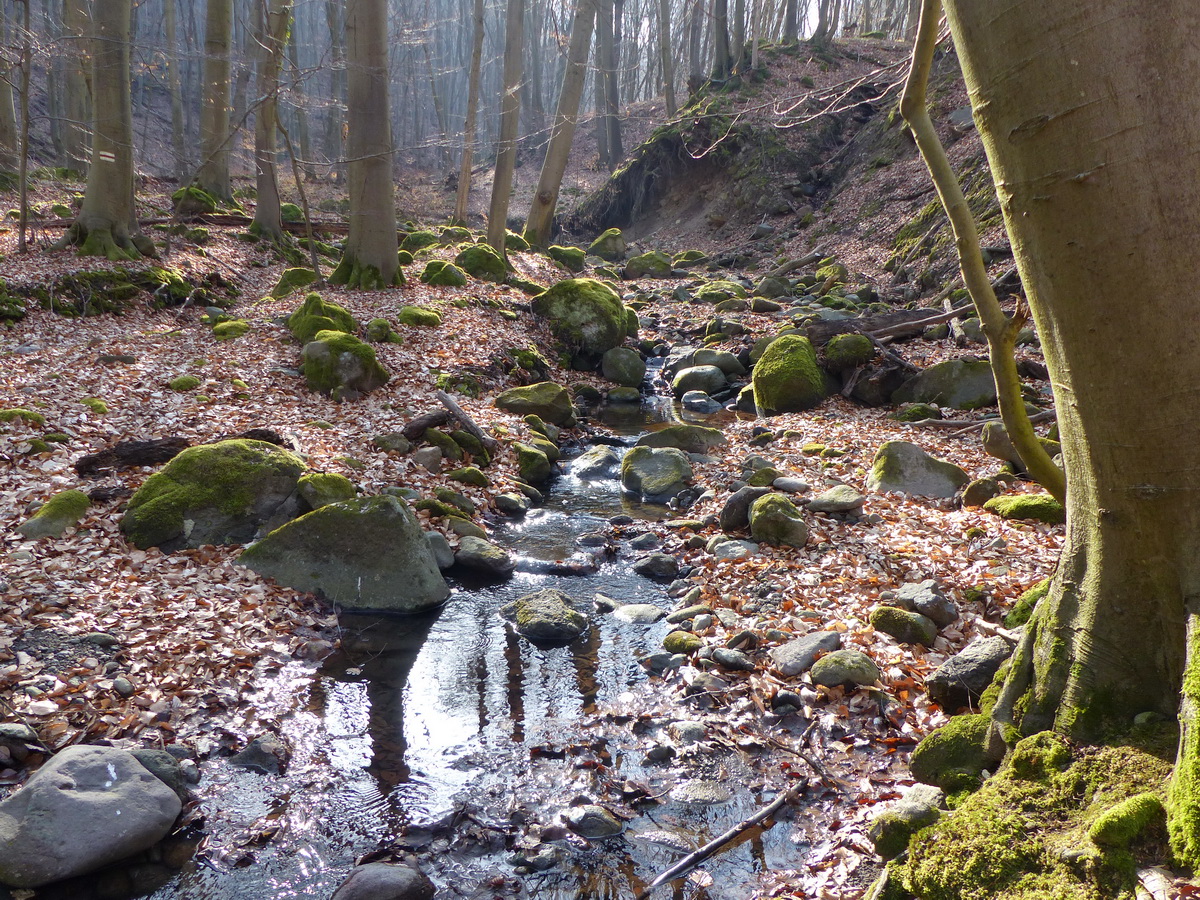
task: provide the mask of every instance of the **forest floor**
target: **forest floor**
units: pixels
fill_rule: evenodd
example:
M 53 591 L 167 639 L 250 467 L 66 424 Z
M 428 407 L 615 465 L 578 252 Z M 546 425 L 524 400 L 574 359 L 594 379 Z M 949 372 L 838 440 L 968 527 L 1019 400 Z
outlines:
M 420 284 L 420 262 L 410 267 L 405 286 L 373 294 L 325 287 L 321 293 L 365 321 L 413 305 L 437 309 L 443 324 L 430 330 L 392 324 L 404 341 L 376 347 L 392 381 L 358 401 L 341 404 L 306 391 L 295 372 L 300 351 L 281 322 L 302 296 L 267 297 L 285 264 L 268 248 L 238 240 L 237 229 L 212 226 L 203 244 L 179 241 L 162 261 L 193 281 L 215 272 L 239 292 L 234 312 L 251 324 L 243 338 L 217 342 L 199 307 L 155 309 L 144 295 L 119 314 L 69 317 L 36 308 L 0 333 L 0 408 L 27 408 L 40 416 L 0 422 L 0 719 L 33 725 L 45 750 L 104 739 L 122 746 L 185 745 L 200 762 L 235 750 L 279 724 L 251 702 L 258 677 L 300 660 L 315 669 L 338 641 L 337 615 L 321 599 L 278 586 L 235 564 L 241 547 L 212 547 L 169 553 L 131 548 L 118 531 L 124 495 L 93 503 L 80 523 L 59 539 L 24 540 L 14 529 L 61 489 L 137 488 L 152 469 L 121 470 L 98 482 L 79 478 L 72 463 L 119 441 L 182 437 L 195 445 L 261 426 L 295 438 L 311 471 L 342 473 L 368 495 L 397 484 L 428 494 L 448 481 L 405 456 L 378 450 L 370 441 L 437 407 L 438 375 L 470 372 L 483 384 L 479 396 L 457 396 L 462 407 L 489 433 L 520 435 L 526 425 L 491 405 L 496 393 L 514 382 L 496 361 L 513 348 L 541 348 L 554 381 L 609 386 L 600 376 L 559 368 L 548 331 L 528 313 L 528 298 L 516 289 L 473 280 L 464 290 Z M 819 628 L 841 632 L 844 645 L 866 651 L 882 671 L 877 686 L 851 691 L 782 678 L 762 652 L 754 672 L 730 675 L 710 740 L 714 748 L 751 759 L 763 782 L 780 788 L 808 780 L 810 801 L 790 818 L 799 851 L 793 867 L 762 874 L 759 896 L 858 898 L 878 866 L 865 833 L 872 809 L 911 783 L 904 760 L 917 740 L 952 714 L 927 700 L 923 679 L 974 637 L 994 634 L 1016 597 L 1052 572 L 1062 540 L 1062 527 L 1003 520 L 978 508 L 893 494 L 871 494 L 860 521 L 809 513 L 810 541 L 804 549 L 768 548 L 747 559 L 718 561 L 662 521 L 641 523 L 688 567 L 706 605 L 729 610 L 775 642 Z M 729 443 L 696 468 L 696 482 L 713 492 L 686 513 L 695 519 L 719 513 L 747 457 L 759 455 L 818 489 L 837 483 L 863 489 L 875 450 L 887 440 L 908 440 L 980 477 L 1001 468 L 981 447 L 977 433 L 899 424 L 886 413 L 835 397 L 811 412 L 786 414 L 762 422 L 736 417 L 721 425 Z M 819 196 L 816 219 L 801 227 L 795 211 L 774 217 L 784 237 L 723 276 L 759 274 L 775 260 L 821 247 L 896 303 L 908 288 L 884 271 L 898 232 L 931 198 L 912 152 L 899 152 L 883 166 L 864 148 L 857 168 Z M 930 646 L 902 644 L 870 627 L 869 616 L 885 590 L 937 578 L 961 614 Z M 678 347 L 695 341 L 706 315 L 671 295 L 681 280 L 625 282 L 621 288 L 646 300 L 641 338 Z M 0 272 L 9 286 L 51 283 L 65 273 L 108 267 L 47 246 L 58 234 L 35 228 L 32 253 L 21 255 L 11 226 L 0 232 Z M 747 213 L 703 228 L 668 227 L 639 239 L 644 249 L 720 251 L 744 243 L 757 216 Z M 433 225 L 452 196 L 427 173 L 401 177 L 400 213 Z M 517 487 L 515 455 L 507 442 L 487 470 L 492 486 L 463 490 L 481 508 L 477 523 L 492 528 L 491 497 Z M 922 366 L 968 352 L 948 341 L 913 340 L 896 347 L 910 363 Z M 548 285 L 567 274 L 537 253 L 513 253 L 512 262 L 524 278 Z M 717 347 L 735 351 L 782 326 L 777 316 L 747 312 L 739 315 L 746 334 Z M 44 752 L 0 760 L 0 794 L 24 782 Z M 825 88 L 900 60 L 898 49 L 871 48 L 885 59 L 849 60 Z M 33 187 L 32 206 L 47 209 L 83 186 L 42 180 Z M 772 713 L 771 699 L 780 689 L 797 690 L 805 703 L 800 719 L 786 723 Z M 150 184 L 138 196 L 145 219 L 166 215 L 166 186 Z M 581 193 L 603 180 L 582 148 L 570 178 Z M 665 692 L 678 697 L 697 671 L 667 676 Z M 822 67 L 810 58 L 796 62 L 788 86 Z M 335 208 L 336 186 L 319 185 L 312 202 Z M 962 160 L 979 151 L 975 136 L 964 136 L 953 150 Z M 422 524 L 458 541 L 446 522 L 421 513 Z M 180 375 L 196 375 L 199 385 L 182 393 L 167 386 Z M 822 759 L 825 779 L 802 763 L 796 750 Z M 693 877 L 691 889 L 719 899 L 720 888 Z M 722 642 L 730 630 L 717 621 L 705 639 Z M 963 105 L 962 94 L 946 92 L 944 110 Z M 765 423 L 776 437 L 765 445 L 757 435 Z M 116 690 L 118 675 L 133 691 Z

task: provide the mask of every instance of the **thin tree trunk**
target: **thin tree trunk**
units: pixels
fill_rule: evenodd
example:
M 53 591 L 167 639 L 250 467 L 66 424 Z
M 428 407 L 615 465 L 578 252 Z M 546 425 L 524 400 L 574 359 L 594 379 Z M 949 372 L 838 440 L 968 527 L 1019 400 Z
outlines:
M 784 6 L 785 10 L 784 14 L 783 41 L 786 44 L 794 44 L 798 42 L 799 29 L 798 20 L 798 0 L 785 0 Z
M 232 37 L 232 0 L 207 0 L 203 69 L 204 86 L 201 119 L 201 165 L 196 177 L 196 185 L 219 200 L 230 200 L 232 196 L 229 169 L 229 149 L 231 113 L 230 48 Z
M 620 82 L 622 50 L 624 0 L 612 0 L 612 38 L 609 48 L 609 56 L 605 63 L 606 87 L 605 95 L 606 103 L 606 112 L 605 121 L 608 134 L 608 149 L 610 157 L 610 164 L 615 167 L 624 156 L 620 125 Z
M 728 20 L 728 0 L 713 0 L 713 9 L 712 32 L 714 49 L 713 70 L 713 78 L 720 81 L 726 79 L 731 71 L 732 61 L 729 41 Z
M 293 159 L 293 164 L 298 164 L 306 180 L 314 180 L 315 174 L 311 166 L 312 152 L 308 112 L 302 71 L 299 64 L 298 35 L 299 28 L 297 23 L 289 30 L 288 55 L 291 69 L 289 91 L 291 98 L 289 105 L 296 128 L 299 159 Z
M 467 223 L 469 196 L 472 176 L 471 172 L 473 152 L 476 139 L 484 30 L 484 0 L 474 0 L 474 34 L 468 86 L 468 97 L 464 131 L 463 148 L 455 210 L 455 221 L 461 224 Z
M 702 17 L 704 0 L 691 0 L 688 23 L 688 57 L 689 65 L 688 88 L 689 95 L 693 94 L 702 86 L 704 79 L 704 61 L 702 51 L 703 24 Z
M 325 9 L 331 45 L 331 69 L 330 74 L 331 102 L 326 116 L 325 143 L 325 153 L 332 165 L 331 176 L 336 183 L 342 183 L 345 177 L 345 166 L 341 163 L 345 155 L 346 85 L 345 25 L 339 4 L 334 0 L 326 0 Z
M 675 92 L 670 23 L 670 0 L 659 0 L 658 6 L 659 16 L 659 49 L 661 61 L 666 112 L 669 117 L 674 117 L 677 110 Z
M 184 133 L 183 99 L 180 87 L 177 34 L 177 19 L 176 0 L 164 0 L 164 11 L 166 48 L 165 61 L 171 102 L 173 169 L 177 181 L 182 182 L 187 170 L 187 154 Z
M 86 36 L 90 31 L 89 14 L 85 0 L 64 0 L 62 28 L 66 51 L 62 111 L 64 120 L 62 130 L 62 144 L 66 167 L 81 172 L 86 170 L 89 157 L 90 91 L 87 73 L 90 63 L 88 57 Z
M 571 30 L 567 61 L 549 144 L 526 224 L 525 236 L 535 246 L 546 246 L 550 239 L 558 196 L 573 141 L 586 74 L 587 57 L 595 20 L 596 8 L 594 0 L 577 0 Z
M 261 29 L 256 42 L 260 49 L 257 85 L 258 105 L 255 115 L 255 151 L 257 204 L 250 232 L 277 243 L 284 242 L 276 164 L 279 78 L 291 8 L 291 0 L 258 0 Z
M 347 100 L 350 116 L 347 146 L 349 187 L 349 232 L 342 260 L 330 277 L 330 282 L 364 290 L 388 287 L 397 283 L 399 278 L 394 192 L 391 167 L 392 147 L 389 119 L 388 32 L 385 0 L 346 0 L 346 39 L 349 63 Z
M 501 106 L 500 131 L 489 214 L 487 241 L 499 255 L 505 255 L 507 214 L 515 166 L 520 108 L 520 83 L 522 76 L 522 57 L 524 0 L 507 0 L 503 80 L 504 84 Z

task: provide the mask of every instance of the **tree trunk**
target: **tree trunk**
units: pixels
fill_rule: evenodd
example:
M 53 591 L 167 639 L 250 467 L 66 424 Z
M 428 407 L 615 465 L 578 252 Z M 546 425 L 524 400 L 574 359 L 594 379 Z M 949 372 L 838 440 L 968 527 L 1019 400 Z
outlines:
M 182 183 L 187 169 L 187 155 L 184 134 L 183 102 L 180 86 L 178 57 L 176 0 L 164 0 L 164 16 L 166 47 L 165 57 L 172 115 L 172 132 L 173 170 L 176 179 Z
M 689 96 L 698 91 L 704 81 L 704 62 L 702 48 L 704 0 L 691 0 L 689 12 L 688 27 L 688 60 L 689 64 L 688 87 Z
M 90 67 L 86 37 L 90 32 L 89 14 L 85 0 L 65 0 L 63 8 L 63 34 L 65 51 L 65 62 L 62 115 L 64 120 L 61 134 L 63 154 L 66 166 L 74 171 L 82 172 L 86 170 L 89 157 L 90 87 L 87 72 Z
M 658 8 L 659 14 L 659 49 L 661 60 L 665 103 L 667 115 L 673 118 L 677 111 L 675 92 L 670 23 L 670 0 L 659 0 Z
M 578 121 L 578 114 L 586 73 L 587 57 L 594 25 L 596 8 L 593 0 L 577 0 L 571 30 L 567 61 L 549 144 L 526 224 L 525 236 L 533 245 L 546 247 L 550 239 L 558 196 Z
M 345 177 L 345 168 L 342 162 L 345 153 L 346 85 L 345 24 L 337 0 L 326 0 L 326 19 L 330 35 L 331 47 L 331 63 L 330 78 L 331 100 L 329 111 L 326 117 L 325 154 L 332 164 L 331 175 L 335 183 L 341 183 Z
M 620 125 L 620 84 L 622 29 L 624 0 L 612 0 L 612 38 L 608 48 L 608 55 L 605 61 L 605 75 L 606 85 L 605 96 L 606 104 L 605 117 L 610 165 L 615 167 L 624 156 Z
M 1200 421 L 1192 413 L 1191 386 L 1200 382 L 1200 359 L 1187 328 L 1161 329 L 1161 322 L 1182 322 L 1194 304 L 1178 287 L 1194 279 L 1193 250 L 1200 238 L 1200 183 L 1177 175 L 1178 148 L 1200 146 L 1194 87 L 1200 25 L 1191 0 L 1164 0 L 1158 4 L 1113 0 L 1098 19 L 1089 0 L 1018 0 L 1001 6 L 950 0 L 946 9 L 1050 372 L 1069 478 L 1067 542 L 1058 571 L 1027 630 L 993 715 L 1027 734 L 1050 727 L 1078 737 L 1093 737 L 1105 726 L 1129 727 L 1134 715 L 1147 710 L 1181 718 L 1182 733 L 1168 813 L 1173 849 L 1193 869 L 1200 861 L 1200 618 L 1200 508 L 1187 499 L 1200 490 Z M 1155 59 L 1155 88 L 1146 91 L 1143 75 L 1147 58 Z M 1139 303 L 1130 303 L 1124 285 L 1139 284 Z M 1147 386 L 1165 390 L 1150 401 Z
M 516 156 L 520 106 L 520 84 L 522 76 L 522 57 L 524 0 L 507 0 L 503 80 L 504 84 L 501 105 L 500 130 L 489 213 L 487 241 L 498 254 L 505 256 L 506 222 Z
M 229 171 L 229 148 L 231 112 L 230 51 L 232 36 L 232 0 L 207 0 L 203 68 L 203 91 L 200 146 L 201 162 L 195 181 L 200 188 L 221 200 L 230 200 L 232 196 Z
M 342 260 L 330 277 L 332 283 L 363 289 L 383 288 L 396 284 L 399 278 L 394 192 L 392 177 L 392 145 L 389 121 L 388 78 L 388 32 L 385 0 L 346 0 L 346 39 L 349 65 L 348 82 L 349 133 L 347 142 L 349 190 L 349 232 Z
M 785 4 L 783 32 L 783 42 L 790 45 L 798 42 L 798 0 L 785 0 Z
M 726 79 L 731 72 L 732 62 L 729 39 L 728 22 L 728 0 L 713 0 L 713 8 L 712 31 L 714 50 L 712 77 L 719 81 Z
M 153 245 L 138 232 L 134 211 L 132 111 L 129 80 L 131 0 L 105 0 L 93 10 L 93 151 L 85 195 L 80 213 L 64 239 L 64 244 L 79 244 L 79 254 L 104 256 L 113 261 L 134 259 L 141 255 L 153 255 Z
M 255 149 L 257 202 L 253 222 L 249 229 L 251 233 L 277 243 L 284 242 L 276 166 L 279 78 L 291 9 L 291 0 L 259 0 L 260 29 L 256 39 L 260 55 L 256 87 L 259 103 L 255 116 Z
M 465 225 L 469 214 L 468 206 L 472 175 L 471 171 L 473 154 L 477 133 L 478 103 L 479 99 L 484 31 L 484 0 L 474 0 L 474 35 L 469 77 L 467 109 L 464 127 L 463 149 L 460 169 L 455 211 L 455 221 Z
M 298 40 L 298 22 L 289 29 L 288 42 L 288 56 L 290 67 L 290 99 L 289 106 L 297 134 L 298 163 L 302 169 L 304 179 L 310 181 L 316 178 L 311 164 L 312 154 L 308 112 L 303 76 L 299 61 Z
M 613 28 L 613 0 L 596 0 L 596 30 L 595 71 L 594 76 L 596 115 L 595 133 L 597 141 L 599 165 L 611 171 L 614 167 L 615 162 L 609 140 L 609 130 L 607 120 L 609 105 L 607 97 L 610 84 L 607 68 L 612 58 Z

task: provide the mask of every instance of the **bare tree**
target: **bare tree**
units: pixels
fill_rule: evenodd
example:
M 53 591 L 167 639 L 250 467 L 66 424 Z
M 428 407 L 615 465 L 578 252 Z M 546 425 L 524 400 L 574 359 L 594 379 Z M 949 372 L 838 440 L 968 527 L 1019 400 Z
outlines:
M 280 201 L 276 169 L 279 77 L 291 10 L 291 0 L 259 0 L 259 38 L 260 54 L 257 88 L 258 99 L 255 117 L 255 151 L 257 204 L 250 232 L 278 243 L 284 240 L 280 210 Z
M 503 80 L 504 86 L 501 102 L 500 133 L 497 146 L 496 163 L 489 213 L 487 241 L 501 255 L 505 254 L 507 215 L 516 157 L 520 107 L 520 84 L 522 76 L 522 59 L 524 0 L 507 0 Z
M 477 131 L 477 125 L 484 32 L 484 0 L 474 0 L 474 12 L 473 17 L 474 29 L 468 89 L 468 97 L 464 128 L 463 148 L 459 175 L 454 220 L 461 224 L 465 224 L 468 216 L 468 205 L 472 176 L 472 160 Z
M 201 165 L 195 179 L 197 186 L 218 199 L 229 200 L 232 196 L 229 168 L 229 149 L 231 116 L 230 47 L 232 39 L 232 0 L 207 0 L 204 47 L 200 153 Z

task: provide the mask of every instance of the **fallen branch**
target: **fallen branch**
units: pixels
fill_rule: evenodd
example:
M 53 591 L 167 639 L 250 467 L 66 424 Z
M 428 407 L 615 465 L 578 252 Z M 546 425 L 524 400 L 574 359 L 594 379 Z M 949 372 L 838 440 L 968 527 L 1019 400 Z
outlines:
M 437 389 L 436 394 L 438 399 L 459 421 L 462 425 L 464 430 L 473 435 L 487 449 L 489 453 L 493 453 L 499 446 L 498 442 L 485 434 L 482 430 L 448 393 Z
M 767 273 L 767 277 L 774 278 L 780 278 L 793 271 L 824 259 L 829 254 L 822 248 L 818 247 L 804 257 L 800 257 L 789 260 Z
M 951 319 L 956 318 L 973 309 L 973 304 L 967 303 L 930 317 L 887 327 L 871 332 L 869 336 L 879 339 L 889 338 L 920 333 L 927 327 L 944 323 Z

